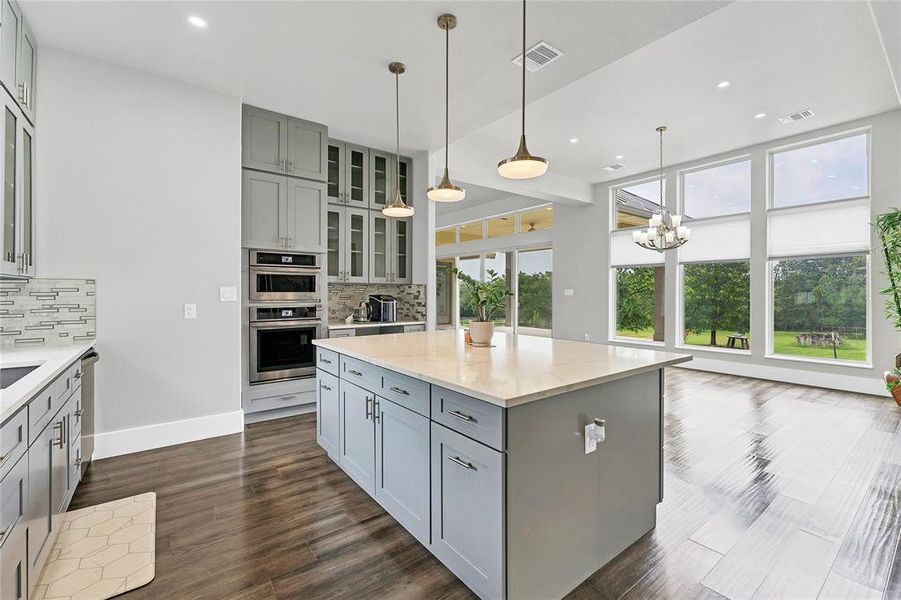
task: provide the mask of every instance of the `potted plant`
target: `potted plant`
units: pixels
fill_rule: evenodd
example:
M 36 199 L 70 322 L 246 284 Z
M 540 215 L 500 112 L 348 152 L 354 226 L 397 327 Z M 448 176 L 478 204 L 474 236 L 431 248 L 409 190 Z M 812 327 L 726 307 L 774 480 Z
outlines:
M 901 330 L 901 210 L 895 209 L 877 217 L 875 226 L 881 242 L 885 265 L 885 272 L 889 281 L 889 286 L 880 292 L 886 296 L 886 315 L 896 329 Z M 901 406 L 901 359 L 901 354 L 897 354 L 895 362 L 895 369 L 885 372 L 884 377 L 887 389 L 891 392 L 897 403 Z
M 474 345 L 489 345 L 494 333 L 494 326 L 493 315 L 505 309 L 507 298 L 513 295 L 507 288 L 505 279 L 492 270 L 486 270 L 486 282 L 478 281 L 454 267 L 452 272 L 468 291 L 466 301 L 476 317 L 469 323 L 469 332 Z

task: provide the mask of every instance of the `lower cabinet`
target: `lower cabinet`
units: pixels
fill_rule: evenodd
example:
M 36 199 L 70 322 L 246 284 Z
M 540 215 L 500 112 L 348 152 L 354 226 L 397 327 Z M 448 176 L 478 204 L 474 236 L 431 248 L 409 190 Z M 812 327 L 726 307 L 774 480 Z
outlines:
M 337 376 L 317 368 L 317 441 L 327 452 L 335 460 L 339 455 L 339 381 Z
M 431 423 L 431 436 L 432 552 L 456 575 L 482 598 L 504 598 L 504 566 L 503 504 L 504 463 L 502 454 L 436 423 Z
M 29 533 L 28 558 L 29 589 L 34 589 L 44 557 L 49 550 L 46 543 L 50 535 L 53 510 L 51 502 L 53 459 L 52 441 L 54 437 L 55 428 L 52 421 L 37 435 L 32 437 L 33 441 L 28 453 L 29 469 L 29 493 L 26 513 Z
M 423 416 L 383 398 L 376 396 L 375 424 L 376 473 L 375 498 L 399 523 L 424 544 L 429 544 L 429 507 L 429 419 Z
M 4 600 L 24 600 L 27 596 L 27 587 L 26 574 L 28 570 L 26 551 L 26 528 L 24 523 L 20 523 L 9 531 L 5 531 L 3 536 L 0 536 L 0 574 L 0 597 Z
M 374 495 L 375 469 L 375 431 L 373 417 L 373 407 L 375 395 L 349 382 L 340 380 L 339 424 L 341 433 L 339 463 L 345 471 L 370 495 Z

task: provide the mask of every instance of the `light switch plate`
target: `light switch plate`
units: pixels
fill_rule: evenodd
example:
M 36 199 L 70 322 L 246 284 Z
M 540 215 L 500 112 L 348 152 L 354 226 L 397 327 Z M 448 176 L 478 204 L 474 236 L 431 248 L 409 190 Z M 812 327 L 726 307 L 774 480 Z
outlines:
M 184 304 L 184 319 L 197 319 L 197 308 L 196 304 Z
M 564 291 L 564 296 L 574 296 L 574 289 L 570 288 L 565 288 Z
M 230 287 L 219 287 L 219 298 L 220 302 L 232 302 L 237 301 L 237 287 L 228 286 Z

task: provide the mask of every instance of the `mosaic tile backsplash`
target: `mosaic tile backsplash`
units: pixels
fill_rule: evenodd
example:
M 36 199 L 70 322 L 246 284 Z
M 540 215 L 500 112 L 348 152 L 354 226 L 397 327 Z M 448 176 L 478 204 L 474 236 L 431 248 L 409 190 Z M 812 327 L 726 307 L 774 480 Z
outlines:
M 372 284 L 328 283 L 328 305 L 329 321 L 342 321 L 353 312 L 353 309 L 359 306 L 361 302 L 368 300 L 369 294 L 386 294 L 394 296 L 397 300 L 397 319 L 407 321 L 426 321 L 426 284 Z
M 0 281 L 0 347 L 29 345 L 60 344 L 93 340 L 96 334 L 96 285 L 94 279 L 34 279 L 18 281 Z

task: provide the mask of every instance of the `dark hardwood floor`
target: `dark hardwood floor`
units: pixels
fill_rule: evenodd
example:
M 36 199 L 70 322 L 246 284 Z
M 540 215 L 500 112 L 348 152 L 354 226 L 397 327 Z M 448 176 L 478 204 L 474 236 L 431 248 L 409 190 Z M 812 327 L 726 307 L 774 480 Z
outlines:
M 670 368 L 667 375 L 665 500 L 658 508 L 658 526 L 571 593 L 570 598 L 724 598 L 901 598 L 901 554 L 898 550 L 901 519 L 901 410 L 889 399 Z M 338 598 L 471 599 L 471 593 L 330 461 L 315 442 L 315 417 L 310 415 L 248 426 L 245 433 L 95 462 L 74 498 L 72 509 L 149 491 L 158 493 L 156 578 L 147 586 L 127 594 L 129 598 L 291 599 Z

